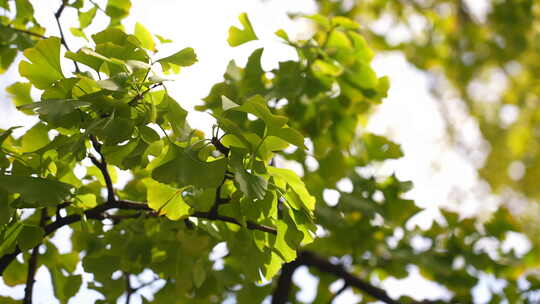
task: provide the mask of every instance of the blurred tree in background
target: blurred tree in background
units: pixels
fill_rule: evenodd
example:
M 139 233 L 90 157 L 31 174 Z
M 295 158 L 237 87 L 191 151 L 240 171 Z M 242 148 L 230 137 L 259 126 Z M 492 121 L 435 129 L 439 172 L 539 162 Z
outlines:
M 504 231 L 504 223 L 513 221 L 521 227 L 534 245 L 530 252 L 525 256 L 516 274 L 530 275 L 531 281 L 535 281 L 535 269 L 539 258 L 537 233 L 538 201 L 540 189 L 537 185 L 540 175 L 538 140 L 539 88 L 538 83 L 540 44 L 540 4 L 534 0 L 438 1 L 418 1 L 414 0 L 394 1 L 345 1 L 317 0 L 321 14 L 329 16 L 345 16 L 357 21 L 363 26 L 361 32 L 376 51 L 398 51 L 405 55 L 409 62 L 432 77 L 432 91 L 444 110 L 456 103 L 465 105 L 467 114 L 475 119 L 483 137 L 489 145 L 487 159 L 478 165 L 480 176 L 488 182 L 494 192 L 503 196 L 503 207 L 508 207 L 512 213 L 499 218 L 500 226 Z M 464 149 L 459 121 L 450 117 L 449 111 L 443 110 L 443 115 L 447 115 L 448 132 L 455 145 Z M 386 26 L 380 26 L 381 20 Z
M 350 289 L 359 295 L 357 302 L 418 303 L 419 299 L 397 295 L 381 287 L 387 278 L 407 278 L 413 265 L 423 277 L 447 290 L 437 299 L 426 300 L 421 303 L 472 303 L 474 289 L 485 275 L 502 287 L 488 289 L 492 303 L 535 302 L 540 286 L 535 270 L 539 259 L 536 245 L 523 257 L 505 246 L 511 233 L 527 233 L 534 245 L 534 230 L 525 227 L 534 220 L 516 216 L 503 205 L 488 220 L 472 217 L 464 219 L 456 212 L 441 209 L 441 217 L 425 230 L 408 222 L 423 210 L 402 195 L 414 186 L 393 176 L 368 175 L 361 169 L 403 156 L 399 146 L 385 137 L 367 132 L 365 125 L 376 106 L 385 100 L 390 83 L 386 77 L 378 77 L 370 65 L 376 51 L 401 50 L 412 64 L 436 77 L 434 91 L 444 103 L 447 90 L 458 95 L 477 122 L 491 149 L 481 173 L 496 192 L 511 188 L 513 195 L 536 200 L 535 177 L 538 173 L 535 122 L 537 56 L 540 6 L 530 1 L 494 1 L 475 13 L 461 1 L 319 1 L 320 14 L 306 17 L 314 23 L 313 34 L 306 40 L 294 40 L 281 30 L 275 34 L 297 52 L 298 60 L 282 61 L 276 69 L 265 71 L 260 62 L 264 49 L 254 50 L 243 68 L 231 60 L 221 83 L 216 83 L 197 110 L 211 113 L 216 122 L 211 135 L 189 127 L 185 117 L 190 114 L 167 92 L 167 76 L 196 63 L 195 49 L 186 48 L 170 55 L 156 52 L 161 45 L 170 41 L 137 24 L 133 30 L 122 27 L 122 20 L 130 14 L 130 0 L 108 0 L 105 5 L 85 0 L 61 1 L 55 15 L 61 37 L 51 37 L 36 21 L 31 3 L 26 0 L 0 0 L 0 65 L 3 72 L 14 66 L 20 51 L 27 57 L 18 63 L 19 73 L 29 82 L 17 82 L 7 87 L 13 103 L 25 114 L 39 116 L 39 122 L 20 136 L 14 136 L 15 127 L 0 132 L 0 273 L 7 286 L 25 285 L 24 303 L 32 303 L 34 275 L 39 266 L 49 270 L 56 299 L 65 304 L 84 286 L 103 295 L 102 304 L 141 298 L 143 289 L 154 296 L 142 297 L 142 303 L 263 303 L 301 303 L 291 276 L 303 265 L 318 279 L 314 303 L 332 303 L 341 292 Z M 63 35 L 62 15 L 65 10 L 77 10 L 80 25 L 70 29 L 72 35 L 88 41 L 87 47 L 72 51 Z M 228 42 L 233 48 L 258 38 L 246 14 L 239 16 L 241 27 L 230 28 Z M 60 227 L 69 226 L 72 230 L 70 252 L 61 254 L 51 238 Z M 374 25 L 382 21 L 408 30 L 405 40 L 397 42 Z M 111 21 L 102 32 L 90 33 L 88 29 L 97 14 L 106 15 Z M 121 187 L 116 179 L 118 170 L 128 171 L 129 181 Z M 494 79 L 498 75 L 498 95 L 484 88 Z M 94 281 L 84 283 L 78 266 L 93 275 Z M 449 131 L 459 137 L 459 127 L 449 121 Z M 19 303 L 5 295 L 1 303 Z M 61 68 L 64 61 L 70 62 L 71 72 Z M 296 166 L 300 175 L 286 168 Z

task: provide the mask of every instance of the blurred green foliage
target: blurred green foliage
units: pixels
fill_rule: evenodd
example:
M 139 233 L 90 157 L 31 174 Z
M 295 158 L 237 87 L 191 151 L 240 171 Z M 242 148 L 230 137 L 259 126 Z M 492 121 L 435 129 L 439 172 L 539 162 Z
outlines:
M 329 289 L 346 272 L 367 285 L 349 283 L 363 304 L 386 297 L 369 291 L 386 278 L 405 278 L 415 266 L 423 277 L 447 289 L 440 302 L 472 303 L 472 290 L 486 274 L 504 281 L 504 288 L 490 288 L 491 302 L 526 303 L 540 286 L 534 271 L 540 260 L 535 246 L 524 257 L 506 248 L 512 234 L 523 232 L 523 224 L 502 206 L 488 221 L 462 217 L 457 213 L 441 209 L 441 216 L 426 229 L 411 224 L 410 219 L 425 212 L 404 195 L 414 186 L 393 176 L 368 175 L 361 169 L 403 156 L 400 146 L 382 135 L 369 133 L 364 126 L 375 108 L 387 95 L 389 80 L 376 74 L 371 64 L 375 51 L 400 50 L 419 68 L 445 77 L 462 97 L 492 147 L 482 174 L 497 191 L 506 185 L 534 200 L 535 195 L 535 68 L 539 6 L 530 1 L 494 1 L 484 18 L 471 13 L 464 3 L 453 1 L 365 1 L 359 2 L 319 1 L 321 15 L 305 16 L 314 23 L 314 34 L 304 40 L 293 40 L 281 29 L 275 35 L 298 54 L 297 59 L 281 62 L 276 69 L 264 70 L 260 62 L 265 49 L 254 50 L 243 67 L 231 60 L 221 82 L 214 85 L 197 109 L 211 114 L 217 121 L 210 136 L 190 127 L 185 118 L 190 114 L 167 92 L 164 74 L 176 73 L 197 63 L 196 49 L 187 48 L 157 59 L 154 53 L 169 40 L 151 33 L 139 22 L 132 31 L 121 24 L 131 9 L 130 0 L 109 0 L 103 8 L 93 1 L 61 1 L 56 18 L 65 10 L 76 10 L 80 23 L 70 31 L 89 45 L 70 52 L 63 37 L 45 37 L 46 30 L 35 21 L 32 5 L 26 0 L 0 1 L 4 15 L 0 17 L 0 65 L 2 73 L 15 64 L 20 51 L 26 58 L 18 63 L 19 73 L 29 82 L 17 82 L 7 87 L 13 103 L 24 114 L 38 116 L 40 121 L 19 137 L 13 134 L 16 127 L 0 131 L 0 271 L 7 286 L 27 285 L 33 268 L 48 268 L 56 298 L 66 304 L 79 290 L 83 282 L 78 265 L 95 278 L 87 286 L 104 296 L 98 303 L 112 303 L 138 294 L 144 288 L 152 291 L 153 297 L 142 297 L 143 303 L 219 303 L 229 299 L 241 303 L 259 303 L 271 297 L 275 304 L 289 268 L 299 263 L 309 265 L 311 274 L 319 278 L 314 303 L 331 303 L 337 295 Z M 425 26 L 421 32 L 412 32 L 408 40 L 396 44 L 369 26 L 381 18 L 407 27 L 413 18 L 420 18 Z M 488 105 L 470 88 L 495 71 L 508 79 L 506 91 Z M 233 47 L 259 39 L 246 13 L 239 16 L 241 28 L 231 27 L 228 42 Z M 50 239 L 57 229 L 69 225 L 72 230 L 70 251 L 62 254 Z M 518 108 L 518 119 L 509 125 L 502 124 L 500 113 L 507 104 Z M 96 34 L 87 30 L 99 13 L 109 17 L 109 26 Z M 507 177 L 508 166 L 520 160 L 527 170 L 519 180 Z M 118 187 L 117 170 L 126 170 L 129 178 L 124 187 Z M 291 303 L 303 303 L 296 297 L 299 286 L 288 286 Z M 62 70 L 60 61 L 74 61 L 75 71 Z M 415 303 L 414 299 L 402 295 L 399 303 Z M 222 248 L 223 257 L 215 258 L 215 248 Z M 145 273 L 156 278 L 144 283 Z M 1 297 L 2 302 L 13 303 L 13 298 Z M 345 266 L 336 271 L 336 262 Z

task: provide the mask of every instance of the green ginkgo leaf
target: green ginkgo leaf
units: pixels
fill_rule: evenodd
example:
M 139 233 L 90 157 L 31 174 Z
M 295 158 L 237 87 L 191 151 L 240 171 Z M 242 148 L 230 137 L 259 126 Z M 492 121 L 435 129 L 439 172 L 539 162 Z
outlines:
M 155 51 L 155 43 L 153 39 L 152 34 L 141 24 L 137 22 L 135 26 L 134 34 L 140 42 L 143 47 L 149 50 L 154 51 Z
M 239 188 L 248 198 L 253 199 L 257 199 L 261 200 L 265 197 L 267 189 L 268 184 L 267 180 L 260 176 L 250 173 L 244 168 L 243 161 L 245 154 L 238 149 L 231 149 L 231 165 L 235 173 L 234 178 Z
M 294 207 L 301 207 L 305 209 L 310 215 L 315 208 L 315 204 L 316 200 L 308 191 L 304 183 L 298 175 L 291 170 L 282 168 L 276 168 L 271 166 L 267 167 L 268 173 L 275 179 L 276 185 L 286 191 L 285 185 L 288 185 L 295 193 L 297 198 L 301 201 L 302 205 L 300 206 L 291 206 Z
M 32 225 L 24 225 L 19 235 L 18 236 L 17 241 L 18 245 L 21 250 L 28 250 L 33 248 L 38 245 L 41 241 L 44 235 L 44 231 L 41 227 Z
M 61 42 L 59 38 L 53 37 L 41 40 L 33 48 L 29 48 L 24 51 L 25 57 L 31 61 L 22 61 L 19 65 L 19 71 L 22 77 L 26 77 L 37 89 L 46 89 L 55 81 L 64 78 L 61 68 L 60 61 L 60 46 Z
M 192 65 L 197 62 L 197 57 L 193 48 L 189 47 L 187 47 L 174 54 L 164 58 L 158 60 L 161 64 L 166 63 L 173 64 L 181 66 L 188 66 Z
M 163 215 L 172 220 L 176 220 L 187 217 L 190 213 L 191 208 L 184 200 L 182 195 L 183 189 L 179 189 L 149 179 L 146 181 L 147 191 L 147 201 L 150 208 L 157 211 L 159 215 Z
M 36 206 L 54 206 L 59 203 L 60 203 L 70 195 L 72 186 L 58 181 L 36 177 L 24 176 L 0 175 L 0 188 L 10 193 L 19 193 L 23 199 L 27 202 L 36 204 Z
M 239 14 L 239 19 L 244 29 L 240 29 L 234 26 L 230 27 L 228 41 L 229 45 L 234 47 L 245 43 L 249 41 L 256 40 L 258 39 L 254 31 L 252 26 L 246 13 Z
M 152 172 L 152 178 L 160 182 L 173 185 L 179 188 L 187 186 L 194 186 L 200 188 L 216 188 L 223 180 L 227 164 L 226 158 L 222 158 L 209 162 L 203 161 L 198 158 L 198 151 L 185 149 L 174 144 L 170 144 L 167 153 L 162 161 Z

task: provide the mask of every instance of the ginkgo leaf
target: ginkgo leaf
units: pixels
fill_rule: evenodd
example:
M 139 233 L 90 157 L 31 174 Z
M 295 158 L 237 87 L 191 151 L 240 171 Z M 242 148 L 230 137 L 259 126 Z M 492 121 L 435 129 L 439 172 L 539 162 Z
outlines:
M 23 61 L 19 64 L 19 72 L 22 76 L 27 78 L 37 89 L 46 89 L 55 81 L 64 78 L 61 68 L 60 61 L 60 39 L 55 37 L 40 40 L 33 48 L 29 48 L 24 51 L 25 57 L 29 59 L 31 62 Z
M 240 111 L 252 114 L 264 121 L 269 128 L 273 128 L 277 129 L 282 127 L 287 123 L 288 119 L 287 117 L 273 114 L 268 107 L 264 98 L 260 94 L 252 97 L 245 101 L 242 105 L 235 107 L 228 103 L 228 111 Z
M 229 31 L 229 35 L 227 40 L 230 46 L 234 47 L 245 43 L 249 41 L 256 40 L 258 39 L 254 31 L 252 26 L 246 13 L 239 14 L 239 20 L 243 27 L 243 29 L 240 29 L 234 26 L 230 27 Z
M 159 215 L 163 215 L 172 220 L 176 220 L 187 217 L 190 213 L 191 208 L 184 200 L 182 195 L 183 189 L 175 188 L 149 179 L 146 181 L 147 191 L 147 198 L 148 206 L 159 213 Z
M 262 273 L 264 277 L 267 281 L 271 280 L 279 271 L 284 261 L 279 255 L 272 251 L 270 251 L 267 255 L 267 259 L 262 268 Z
M 308 191 L 304 183 L 298 175 L 291 170 L 282 168 L 276 168 L 271 166 L 267 167 L 268 173 L 276 179 L 278 179 L 281 183 L 285 183 L 292 188 L 302 203 L 302 207 L 311 214 L 315 208 L 315 204 L 316 200 Z M 299 205 L 295 207 L 300 207 Z
M 280 138 L 302 149 L 305 149 L 304 138 L 300 132 L 299 132 L 295 129 L 285 126 L 286 127 L 276 128 L 269 128 L 268 133 L 268 135 L 272 135 Z
M 16 222 L 3 231 L 2 236 L 2 240 L 0 243 L 0 255 L 4 255 L 5 254 L 13 249 L 16 243 L 17 239 L 23 228 L 23 224 L 20 222 Z
M 137 22 L 135 26 L 134 34 L 141 43 L 142 46 L 147 49 L 153 51 L 155 51 L 155 43 L 153 39 L 152 35 L 143 25 L 138 22 Z
M 277 233 L 274 245 L 275 250 L 285 262 L 289 262 L 293 261 L 296 257 L 296 250 L 299 245 L 302 238 L 301 233 L 298 232 L 291 223 L 287 223 L 282 220 L 277 220 L 276 225 Z
M 268 183 L 267 180 L 260 176 L 247 172 L 243 164 L 243 159 L 245 154 L 240 152 L 240 150 L 236 149 L 231 149 L 231 165 L 235 173 L 234 179 L 238 184 L 239 188 L 248 198 L 253 199 L 257 199 L 261 200 L 265 198 Z
M 177 65 L 182 66 L 188 66 L 192 65 L 197 62 L 197 57 L 193 48 L 189 47 L 187 47 L 176 53 L 167 57 L 158 60 L 158 62 L 163 63 L 168 63 Z
M 174 144 L 171 144 L 164 159 L 152 172 L 152 178 L 163 183 L 175 185 L 179 188 L 192 185 L 201 188 L 216 188 L 222 182 L 225 172 L 227 164 L 226 158 L 222 158 L 209 162 L 198 159 L 197 151 L 184 149 Z
M 24 251 L 24 250 L 28 250 L 33 248 L 38 245 L 41 241 L 44 235 L 44 231 L 41 227 L 32 225 L 24 225 L 20 233 L 17 238 L 17 242 L 20 249 Z
M 187 111 L 180 106 L 176 100 L 175 100 L 167 94 L 165 94 L 160 104 L 159 105 L 159 109 L 164 112 L 164 115 L 167 119 L 176 137 L 181 138 L 185 138 L 191 130 L 188 125 L 186 121 L 187 115 Z
M 60 203 L 70 195 L 72 186 L 64 183 L 53 180 L 36 177 L 4 175 L 0 175 L 0 188 L 1 188 L 10 193 L 19 193 L 25 201 L 36 204 L 38 206 L 54 206 L 59 203 Z
M 13 104 L 17 107 L 32 103 L 33 101 L 30 94 L 31 84 L 29 83 L 16 82 L 5 89 L 9 93 L 13 100 Z M 32 111 L 23 111 L 23 113 L 28 114 L 32 114 Z
M 97 72 L 101 70 L 103 63 L 106 62 L 113 64 L 120 65 L 122 62 L 112 60 L 112 59 L 98 53 L 91 49 L 82 47 L 79 51 L 75 52 L 66 52 L 65 55 L 66 58 L 79 62 L 86 65 L 90 67 Z
M 31 103 L 20 106 L 21 109 L 32 109 L 36 112 L 40 114 L 48 117 L 47 119 L 54 123 L 79 108 L 91 105 L 91 102 L 79 100 L 69 99 L 50 99 Z
M 98 6 L 94 6 L 87 11 L 85 12 L 79 10 L 78 14 L 79 18 L 80 30 L 84 29 L 89 26 L 92 22 L 98 10 Z

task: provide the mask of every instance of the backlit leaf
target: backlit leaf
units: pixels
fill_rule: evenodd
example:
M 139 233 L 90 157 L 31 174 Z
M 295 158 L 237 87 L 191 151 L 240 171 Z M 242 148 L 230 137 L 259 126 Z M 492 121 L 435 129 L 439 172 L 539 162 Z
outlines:
M 240 22 L 244 29 L 240 29 L 234 26 L 230 27 L 229 31 L 228 42 L 230 46 L 237 46 L 245 43 L 249 41 L 256 40 L 258 39 L 254 31 L 246 13 L 242 13 L 239 17 Z
M 19 71 L 22 76 L 27 78 L 33 85 L 39 89 L 46 89 L 55 81 L 64 78 L 60 64 L 60 39 L 55 37 L 46 39 L 40 40 L 35 47 L 25 50 L 24 55 L 31 62 L 23 61 L 22 60 L 19 66 Z

